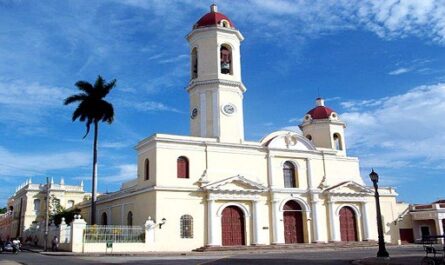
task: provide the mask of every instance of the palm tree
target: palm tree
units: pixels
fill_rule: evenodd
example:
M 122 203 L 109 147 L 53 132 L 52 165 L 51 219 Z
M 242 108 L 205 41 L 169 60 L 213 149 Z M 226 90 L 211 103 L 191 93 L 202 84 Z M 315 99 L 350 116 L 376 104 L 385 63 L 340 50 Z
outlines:
M 94 86 L 88 82 L 84 81 L 79 81 L 74 84 L 83 93 L 72 95 L 64 100 L 64 104 L 67 105 L 75 102 L 79 102 L 79 104 L 73 113 L 72 118 L 73 122 L 78 119 L 82 122 L 86 122 L 86 133 L 83 138 L 84 139 L 89 133 L 91 124 L 94 124 L 93 162 L 92 183 L 91 219 L 91 224 L 96 224 L 96 201 L 97 181 L 96 177 L 97 171 L 97 150 L 98 126 L 100 121 L 111 124 L 114 118 L 114 110 L 112 104 L 104 100 L 106 96 L 116 84 L 116 80 L 115 79 L 108 83 L 99 75 L 96 80 Z

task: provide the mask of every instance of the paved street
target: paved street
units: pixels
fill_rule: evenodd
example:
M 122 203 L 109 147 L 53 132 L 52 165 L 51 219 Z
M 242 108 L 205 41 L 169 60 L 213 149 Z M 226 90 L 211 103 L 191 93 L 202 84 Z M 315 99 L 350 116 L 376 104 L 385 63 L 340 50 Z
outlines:
M 373 249 L 322 250 L 323 251 L 305 250 L 296 250 L 283 252 L 265 253 L 255 253 L 229 254 L 222 252 L 180 256 L 106 256 L 50 256 L 27 252 L 22 252 L 17 255 L 7 254 L 0 254 L 0 265 L 15 265 L 19 264 L 34 265 L 43 265 L 96 264 L 139 264 L 162 265 L 166 264 L 177 265 L 196 265 L 200 264 L 211 265 L 236 264 L 253 264 L 257 265 L 268 264 L 303 264 L 307 265 L 314 264 L 336 264 L 340 265 L 351 264 L 351 261 L 367 257 L 374 256 L 377 250 Z M 392 257 L 398 257 L 402 262 L 399 264 L 420 264 L 420 260 L 423 256 L 423 252 L 421 246 L 415 246 L 411 247 L 392 247 L 388 249 Z

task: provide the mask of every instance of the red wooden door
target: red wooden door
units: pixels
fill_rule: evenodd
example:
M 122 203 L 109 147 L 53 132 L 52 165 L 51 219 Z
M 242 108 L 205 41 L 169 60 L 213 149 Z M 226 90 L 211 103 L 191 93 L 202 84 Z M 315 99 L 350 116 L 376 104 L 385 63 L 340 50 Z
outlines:
M 285 243 L 288 244 L 300 243 L 304 243 L 303 226 L 302 214 L 300 205 L 294 201 L 290 201 L 285 204 L 284 209 L 283 217 L 284 225 Z
M 404 243 L 414 243 L 414 240 L 413 229 L 401 229 L 399 230 L 401 242 Z
M 242 210 L 235 206 L 228 206 L 223 210 L 222 215 L 222 245 L 224 246 L 241 245 L 245 245 L 244 230 L 244 216 Z
M 356 220 L 355 214 L 353 210 L 349 207 L 342 207 L 339 213 L 340 219 L 340 224 L 341 240 L 344 241 L 357 241 Z

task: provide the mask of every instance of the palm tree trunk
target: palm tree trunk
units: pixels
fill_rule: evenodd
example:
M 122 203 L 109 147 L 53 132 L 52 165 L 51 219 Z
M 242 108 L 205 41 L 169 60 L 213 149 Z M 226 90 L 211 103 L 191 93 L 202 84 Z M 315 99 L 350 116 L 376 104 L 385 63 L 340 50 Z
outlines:
M 93 162 L 92 183 L 92 190 L 91 211 L 91 223 L 92 225 L 96 224 L 96 212 L 97 182 L 97 151 L 98 131 L 98 123 L 96 120 L 94 123 L 94 133 L 93 154 Z

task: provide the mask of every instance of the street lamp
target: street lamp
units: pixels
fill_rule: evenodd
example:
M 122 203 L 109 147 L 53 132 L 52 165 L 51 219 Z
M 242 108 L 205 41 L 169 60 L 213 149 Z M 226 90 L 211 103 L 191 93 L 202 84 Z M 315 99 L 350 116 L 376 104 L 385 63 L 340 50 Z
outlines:
M 377 173 L 372 169 L 372 171 L 369 175 L 370 178 L 373 183 L 373 184 L 375 191 L 375 195 L 374 193 L 376 204 L 377 219 L 378 237 L 378 243 L 379 249 L 377 253 L 377 257 L 389 257 L 389 254 L 386 249 L 385 244 L 383 231 L 380 204 L 378 189 L 378 183 L 379 177 Z

